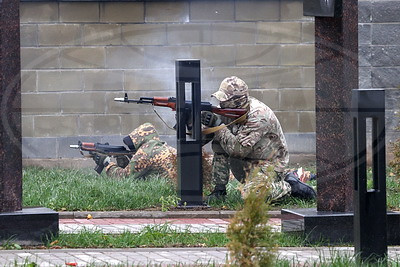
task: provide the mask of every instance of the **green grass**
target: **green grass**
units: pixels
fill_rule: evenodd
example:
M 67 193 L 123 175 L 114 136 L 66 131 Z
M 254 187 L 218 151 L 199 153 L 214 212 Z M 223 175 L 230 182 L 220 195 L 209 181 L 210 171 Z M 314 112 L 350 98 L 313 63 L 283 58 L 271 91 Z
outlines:
M 156 177 L 149 177 L 145 180 L 127 179 L 116 180 L 108 177 L 104 174 L 99 176 L 92 169 L 77 170 L 53 168 L 49 169 L 34 167 L 28 167 L 23 169 L 23 206 L 44 206 L 55 210 L 78 211 L 133 210 L 147 209 L 158 207 L 160 210 L 162 205 L 161 196 L 165 199 L 171 196 L 178 197 L 174 187 L 167 179 Z M 228 182 L 227 189 L 227 195 L 224 201 L 212 201 L 208 203 L 211 207 L 220 209 L 235 210 L 240 209 L 243 203 L 239 189 L 240 183 L 235 180 Z M 288 207 L 307 207 L 315 205 L 313 201 L 300 201 L 289 198 L 284 205 Z M 211 193 L 205 190 L 204 195 Z
M 286 197 L 281 200 L 278 201 L 271 204 L 271 208 L 272 210 L 281 209 L 287 209 L 292 208 L 290 209 L 297 208 L 315 208 L 316 206 L 316 200 L 306 200 L 295 198 L 290 197 Z
M 62 234 L 49 240 L 46 245 L 47 248 L 56 248 L 60 247 L 65 248 L 126 248 L 149 247 L 225 247 L 228 241 L 225 233 L 205 233 L 177 232 L 167 228 L 170 227 L 163 225 L 157 226 L 149 226 L 139 233 L 125 232 L 121 234 L 105 234 L 100 231 L 94 231 L 84 230 L 75 234 Z M 318 246 L 318 244 L 312 244 L 305 242 L 301 236 L 282 233 L 277 233 L 277 244 L 281 247 L 303 247 Z M 16 249 L 10 246 L 3 246 L 2 249 Z
M 53 247 L 72 248 L 125 248 L 148 247 L 225 247 L 229 240 L 225 233 L 205 232 L 207 233 L 192 233 L 189 229 L 186 231 L 177 231 L 171 228 L 169 224 L 159 224 L 161 225 L 147 226 L 139 233 L 125 232 L 121 234 L 105 234 L 100 231 L 87 230 L 83 230 L 75 234 L 65 234 L 61 233 L 59 236 L 51 238 L 45 245 L 49 248 Z M 275 232 L 274 236 L 278 247 L 316 247 L 321 246 L 321 242 L 310 243 L 300 234 Z M 5 249 L 16 249 L 12 246 L 1 246 Z M 352 244 L 344 244 L 349 246 Z
M 165 179 L 156 177 L 146 180 L 124 179 L 118 180 L 107 177 L 103 175 L 99 176 L 91 170 L 75 170 L 32 168 L 24 168 L 23 173 L 23 206 L 43 206 L 57 210 L 66 210 L 70 211 L 83 210 L 99 211 L 106 210 L 129 210 L 150 208 L 159 205 L 161 196 L 175 195 L 174 186 Z
M 99 230 L 91 230 L 85 229 L 73 234 L 61 233 L 57 236 L 51 237 L 45 242 L 45 248 L 126 248 L 149 247 L 225 247 L 229 240 L 226 234 L 217 232 L 193 233 L 188 229 L 185 231 L 178 231 L 172 228 L 167 222 L 166 224 L 150 225 L 145 227 L 138 233 L 126 231 L 120 234 L 107 234 L 103 233 Z M 311 243 L 306 240 L 303 235 L 299 234 L 275 232 L 274 236 L 277 246 L 282 247 L 317 247 L 322 245 L 322 241 Z M 15 243 L 13 238 L 0 244 L 0 250 L 16 250 L 26 248 Z M 352 244 L 342 244 L 350 246 Z
M 241 208 L 243 204 L 244 203 L 240 192 L 238 189 L 240 185 L 240 184 L 237 180 L 233 180 L 228 183 L 226 187 L 227 191 L 227 194 L 224 201 L 215 199 L 210 200 L 207 204 L 213 207 L 223 209 L 233 210 L 237 210 Z M 207 195 L 211 193 L 210 191 L 205 191 L 204 194 Z
M 108 177 L 104 174 L 100 176 L 90 169 L 79 170 L 63 169 L 48 169 L 33 167 L 29 167 L 23 169 L 23 206 L 42 206 L 58 210 L 76 211 L 80 210 L 91 211 L 122 210 L 140 210 L 154 208 L 161 209 L 162 204 L 161 197 L 175 199 L 177 198 L 177 193 L 173 186 L 167 179 L 156 177 L 150 177 L 146 180 L 126 179 L 117 180 Z M 224 201 L 213 201 L 208 203 L 211 207 L 219 209 L 237 210 L 242 207 L 243 201 L 238 188 L 240 184 L 235 180 L 228 183 L 227 190 L 228 195 Z M 387 205 L 390 210 L 400 210 L 400 178 L 393 175 L 390 168 L 388 168 L 387 175 Z M 316 203 L 314 200 L 306 201 L 290 197 L 286 197 L 280 201 L 272 204 L 272 209 L 291 208 L 307 208 L 316 207 Z M 310 184 L 315 187 L 317 181 L 311 181 Z M 305 170 L 316 171 L 312 167 Z M 211 193 L 205 189 L 204 195 Z
M 83 210 L 88 211 L 123 210 L 136 210 L 153 208 L 157 207 L 161 210 L 162 202 L 161 197 L 166 199 L 171 196 L 177 200 L 177 193 L 172 184 L 166 178 L 152 177 L 147 177 L 150 179 L 122 179 L 118 180 L 108 177 L 104 174 L 99 176 L 92 170 L 87 169 L 81 170 L 59 169 L 48 169 L 33 167 L 29 167 L 23 169 L 23 206 L 42 206 L 57 210 L 76 211 Z M 237 189 L 239 182 L 233 181 L 228 184 L 227 188 L 228 194 L 225 202 L 220 202 L 210 203 L 212 207 L 235 210 L 241 206 L 242 201 L 240 193 Z M 209 194 L 206 190 L 204 193 Z
M 139 233 L 125 232 L 121 234 L 105 234 L 100 231 L 89 231 L 85 230 L 75 234 L 61 234 L 57 237 L 52 238 L 47 244 L 47 247 L 58 246 L 65 248 L 125 248 L 148 247 L 222 247 L 229 241 L 224 233 L 191 233 L 189 230 L 181 232 L 171 229 L 168 224 L 160 224 L 162 225 L 151 226 L 147 226 Z
M 138 233 L 134 233 L 127 231 L 120 234 L 106 234 L 99 231 L 87 230 L 83 230 L 77 233 L 72 234 L 60 233 L 58 236 L 50 237 L 43 248 L 122 248 L 155 247 L 161 248 L 164 247 L 225 247 L 228 241 L 229 241 L 225 233 L 205 232 L 207 233 L 192 233 L 189 228 L 185 231 L 177 231 L 171 228 L 169 224 L 161 224 L 159 225 L 146 226 L 143 230 Z M 277 245 L 281 247 L 303 247 L 318 246 L 318 243 L 307 243 L 301 235 L 285 233 L 275 233 Z M 9 250 L 22 249 L 25 247 L 15 244 L 12 239 L 0 244 L 0 250 Z
M 396 177 L 391 171 L 391 168 L 387 173 L 388 175 L 386 180 L 387 186 L 387 206 L 389 210 L 398 211 L 400 211 L 400 177 Z

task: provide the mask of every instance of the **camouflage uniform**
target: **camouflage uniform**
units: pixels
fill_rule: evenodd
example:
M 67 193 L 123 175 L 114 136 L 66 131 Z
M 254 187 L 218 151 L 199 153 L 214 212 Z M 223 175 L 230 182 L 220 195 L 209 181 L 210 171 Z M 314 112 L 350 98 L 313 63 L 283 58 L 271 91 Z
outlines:
M 106 171 L 107 175 L 115 177 L 125 177 L 129 176 L 135 178 L 143 177 L 147 175 L 151 175 L 155 174 L 169 178 L 176 184 L 177 171 L 176 168 L 176 149 L 168 145 L 163 141 L 161 141 L 158 134 L 153 125 L 149 123 L 145 123 L 134 130 L 129 135 L 135 147 L 136 152 L 131 159 L 129 164 L 124 168 L 119 167 L 117 164 L 112 162 L 106 166 Z
M 213 167 L 213 178 L 217 188 L 220 185 L 227 185 L 229 177 L 229 173 L 231 170 L 236 179 L 242 182 L 248 180 L 250 172 L 256 168 L 260 168 L 260 172 L 266 175 L 268 166 L 273 165 L 275 170 L 278 174 L 274 179 L 271 185 L 270 195 L 270 199 L 275 200 L 280 198 L 290 193 L 291 189 L 290 185 L 284 181 L 284 169 L 288 163 L 289 157 L 286 141 L 280 124 L 272 110 L 263 103 L 252 97 L 248 96 L 248 89 L 246 84 L 238 78 L 233 76 L 225 79 L 221 84 L 219 91 L 213 94 L 220 102 L 221 107 L 230 108 L 246 107 L 249 111 L 245 123 L 231 125 L 216 132 L 213 139 L 212 148 L 214 152 Z

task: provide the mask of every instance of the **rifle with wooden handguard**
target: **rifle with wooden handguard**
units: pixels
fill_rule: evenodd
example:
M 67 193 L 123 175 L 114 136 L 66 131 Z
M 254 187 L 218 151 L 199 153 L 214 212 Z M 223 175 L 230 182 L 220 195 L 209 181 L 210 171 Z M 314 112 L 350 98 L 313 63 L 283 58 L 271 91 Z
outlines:
M 154 106 L 168 107 L 175 111 L 176 111 L 176 97 L 141 97 L 138 99 L 129 99 L 127 94 L 122 98 L 114 98 L 114 101 L 128 103 L 146 104 L 150 104 Z M 247 109 L 222 108 L 214 106 L 209 102 L 204 102 L 202 100 L 200 106 L 201 111 L 209 111 L 222 116 L 235 119 L 236 119 L 247 113 Z M 185 101 L 185 108 L 189 110 L 191 109 L 192 103 L 191 101 Z

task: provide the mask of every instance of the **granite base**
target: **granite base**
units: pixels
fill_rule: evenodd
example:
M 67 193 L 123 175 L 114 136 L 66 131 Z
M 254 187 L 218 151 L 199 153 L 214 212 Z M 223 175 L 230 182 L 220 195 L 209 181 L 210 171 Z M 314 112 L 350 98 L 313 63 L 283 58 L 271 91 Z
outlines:
M 50 209 L 42 207 L 30 207 L 17 211 L 0 213 L 0 242 L 3 243 L 6 241 L 23 245 L 36 245 L 43 244 L 47 237 L 57 236 L 59 231 L 59 217 L 58 213 Z
M 317 211 L 316 208 L 310 208 L 308 209 L 281 209 L 282 223 L 282 232 L 294 232 L 303 233 L 307 240 L 311 242 L 316 242 L 329 244 L 342 243 L 354 243 L 354 234 L 353 225 L 354 217 L 352 212 L 337 212 Z M 388 245 L 400 245 L 400 213 L 388 211 L 387 216 L 387 223 Z

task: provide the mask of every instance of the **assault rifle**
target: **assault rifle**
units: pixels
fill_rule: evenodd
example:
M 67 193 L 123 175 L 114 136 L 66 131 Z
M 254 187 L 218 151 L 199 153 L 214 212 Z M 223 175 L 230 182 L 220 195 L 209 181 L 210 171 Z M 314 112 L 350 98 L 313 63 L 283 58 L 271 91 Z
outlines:
M 114 98 L 114 101 L 128 103 L 146 104 L 150 104 L 154 106 L 168 107 L 175 111 L 176 111 L 176 97 L 141 97 L 137 100 L 133 99 L 129 99 L 126 92 L 124 98 Z M 201 111 L 209 111 L 219 115 L 224 116 L 230 118 L 236 119 L 240 117 L 245 114 L 248 110 L 244 109 L 220 108 L 212 105 L 210 102 L 201 102 Z M 185 101 L 185 107 L 189 112 L 192 105 L 192 101 Z
M 123 146 L 119 146 L 109 145 L 109 143 L 94 143 L 84 142 L 78 141 L 78 145 L 70 145 L 70 148 L 77 149 L 79 149 L 81 154 L 85 157 L 94 158 L 97 154 L 106 155 L 108 156 L 117 158 L 118 157 L 127 157 L 131 158 L 134 153 L 135 155 L 135 151 L 129 150 L 127 149 Z M 99 174 L 103 171 L 104 167 L 103 163 L 101 163 L 95 167 L 94 170 Z M 87 151 L 89 153 L 85 155 L 83 151 Z

